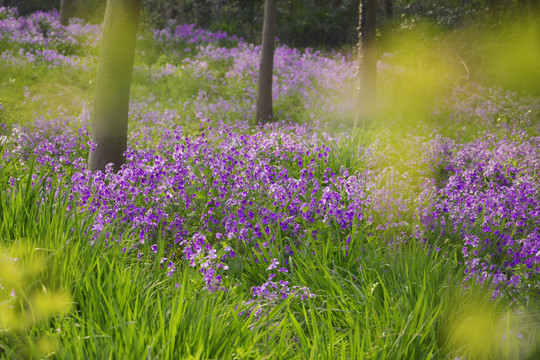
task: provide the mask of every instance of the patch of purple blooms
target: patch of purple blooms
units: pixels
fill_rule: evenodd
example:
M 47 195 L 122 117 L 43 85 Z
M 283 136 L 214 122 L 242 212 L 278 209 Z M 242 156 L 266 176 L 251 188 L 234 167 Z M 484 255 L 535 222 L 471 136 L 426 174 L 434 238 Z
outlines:
M 139 233 L 141 243 L 155 241 L 158 229 L 162 229 L 171 246 L 171 252 L 182 253 L 192 266 L 198 266 L 210 288 L 216 288 L 220 281 L 217 270 L 225 270 L 227 258 L 231 257 L 230 252 L 219 257 L 212 256 L 223 247 L 215 234 L 224 234 L 230 243 L 243 243 L 256 248 L 258 241 L 274 236 L 271 229 L 279 228 L 298 243 L 305 237 L 305 224 L 320 222 L 327 224 L 334 223 L 345 232 L 351 228 L 353 222 L 362 220 L 369 214 L 385 212 L 388 208 L 380 206 L 386 195 L 378 190 L 371 193 L 363 188 L 366 183 L 377 186 L 377 177 L 360 173 L 349 175 L 345 169 L 338 173 L 326 167 L 332 146 L 336 146 L 338 139 L 320 132 L 320 125 L 272 124 L 248 134 L 236 131 L 224 124 L 215 128 L 209 127 L 198 137 L 185 136 L 180 126 L 174 124 L 175 116 L 153 112 L 149 114 L 155 121 L 146 128 L 142 123 L 131 135 L 130 146 L 126 154 L 128 162 L 117 174 L 110 172 L 92 174 L 86 170 L 85 158 L 80 155 L 88 145 L 88 132 L 68 128 L 59 135 L 61 125 L 47 122 L 31 131 L 15 126 L 7 142 L 8 150 L 3 157 L 27 158 L 36 155 L 38 164 L 59 174 L 65 173 L 67 164 L 74 170 L 70 178 L 73 204 L 82 210 L 97 214 L 93 228 L 97 233 L 114 222 L 120 222 L 126 231 Z M 160 145 L 155 148 L 137 148 L 138 141 L 133 135 L 147 136 L 146 129 L 161 135 Z M 133 114 L 134 118 L 145 117 L 145 114 Z M 322 178 L 315 177 L 317 173 L 323 174 Z
M 444 236 L 456 236 L 460 239 L 464 258 L 467 265 L 469 276 L 479 277 L 481 281 L 490 276 L 495 284 L 504 283 L 519 288 L 522 279 L 535 280 L 540 270 L 540 137 L 532 137 L 521 130 L 502 136 L 487 132 L 480 138 L 470 143 L 460 144 L 440 138 L 434 140 L 430 146 L 442 156 L 437 159 L 438 174 L 442 181 L 433 181 L 430 194 L 435 200 L 423 209 L 422 220 L 427 229 L 436 229 Z
M 271 272 L 267 281 L 260 286 L 254 287 L 252 289 L 252 299 L 243 303 L 243 305 L 247 307 L 248 311 L 240 312 L 240 315 L 248 316 L 253 315 L 256 320 L 265 315 L 276 305 L 286 299 L 294 299 L 305 300 L 316 296 L 308 287 L 290 286 L 290 282 L 285 280 L 273 281 L 279 275 L 272 271 L 278 268 L 279 262 L 276 258 L 271 260 L 270 266 L 265 270 Z M 277 269 L 277 272 L 288 272 L 284 267 Z
M 173 21 L 169 26 L 159 30 L 153 30 L 153 38 L 155 41 L 164 43 L 169 46 L 173 44 L 183 43 L 188 44 L 201 44 L 218 42 L 222 40 L 229 41 L 240 41 L 239 37 L 229 36 L 225 31 L 212 32 L 200 28 L 196 28 L 195 24 L 191 24 L 175 25 Z
M 12 65 L 26 66 L 36 64 L 45 64 L 50 67 L 61 66 L 81 66 L 86 70 L 85 61 L 82 56 L 86 55 L 85 48 L 97 46 L 100 34 L 100 26 L 85 24 L 78 19 L 73 19 L 70 25 L 65 27 L 60 24 L 56 10 L 48 12 L 38 11 L 26 17 L 19 16 L 16 8 L 0 7 L 0 30 L 1 58 Z

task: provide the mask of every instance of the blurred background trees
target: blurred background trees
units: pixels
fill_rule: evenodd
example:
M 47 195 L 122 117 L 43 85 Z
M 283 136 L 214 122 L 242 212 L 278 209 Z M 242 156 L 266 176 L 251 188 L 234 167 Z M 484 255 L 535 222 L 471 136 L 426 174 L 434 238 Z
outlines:
M 539 0 L 378 0 L 377 5 L 376 28 L 377 59 L 382 59 L 382 55 L 394 51 L 386 39 L 413 33 L 425 47 L 439 46 L 440 40 L 451 41 L 452 57 L 457 58 L 468 79 L 486 85 L 501 85 L 512 90 L 524 90 L 532 94 L 540 94 L 540 73 L 534 66 L 537 60 L 532 50 L 539 45 L 538 24 L 532 33 L 527 19 L 535 21 L 531 14 L 538 14 Z M 278 4 L 276 33 L 279 43 L 298 48 L 308 47 L 323 50 L 336 50 L 351 57 L 355 55 L 358 38 L 358 18 L 359 0 L 280 0 Z M 221 30 L 255 44 L 261 44 L 264 13 L 264 0 L 142 0 L 141 30 L 161 28 L 173 24 L 194 24 L 198 27 L 213 31 Z M 92 23 L 102 23 L 106 0 L 70 0 L 72 4 L 71 15 Z M 60 9 L 61 0 L 0 0 L 0 6 L 17 6 L 22 16 L 38 10 Z M 504 48 L 509 43 L 515 43 L 512 49 Z
M 357 41 L 357 34 L 359 0 L 280 0 L 278 4 L 278 13 L 277 36 L 281 42 L 294 47 L 337 48 L 344 46 L 354 46 Z M 193 23 L 200 27 L 213 31 L 222 30 L 230 34 L 239 36 L 250 42 L 260 43 L 264 14 L 264 0 L 142 0 L 142 23 L 148 27 L 157 28 L 163 27 L 171 20 L 181 23 Z M 469 20 L 484 15 L 511 15 L 537 10 L 539 0 L 382 0 L 377 2 L 377 20 L 380 35 L 387 28 L 409 28 L 422 19 L 429 19 L 439 25 L 450 28 L 458 27 Z M 100 23 L 103 19 L 106 0 L 69 0 L 72 4 L 72 14 L 87 21 Z M 1 6 L 18 6 L 19 12 L 23 15 L 39 10 L 60 9 L 61 0 L 0 0 Z

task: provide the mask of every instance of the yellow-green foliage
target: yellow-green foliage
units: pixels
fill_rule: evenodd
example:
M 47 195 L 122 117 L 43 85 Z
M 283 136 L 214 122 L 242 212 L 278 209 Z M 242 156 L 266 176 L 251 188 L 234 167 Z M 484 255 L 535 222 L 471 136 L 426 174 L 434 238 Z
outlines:
M 450 303 L 446 314 L 442 332 L 447 350 L 459 357 L 470 359 L 527 359 L 537 350 L 540 333 L 536 325 L 534 316 L 523 308 L 502 307 L 500 302 L 490 299 L 490 292 L 459 290 L 450 299 Z
M 71 298 L 65 291 L 57 290 L 49 290 L 45 282 L 47 266 L 45 257 L 36 249 L 29 249 L 26 243 L 18 242 L 8 248 L 0 247 L 0 340 L 18 348 L 18 355 L 24 357 L 41 357 L 54 353 L 57 347 L 57 340 L 50 336 L 45 336 L 33 339 L 30 335 L 32 329 L 37 326 L 45 326 L 52 317 L 63 314 L 69 311 L 71 306 Z

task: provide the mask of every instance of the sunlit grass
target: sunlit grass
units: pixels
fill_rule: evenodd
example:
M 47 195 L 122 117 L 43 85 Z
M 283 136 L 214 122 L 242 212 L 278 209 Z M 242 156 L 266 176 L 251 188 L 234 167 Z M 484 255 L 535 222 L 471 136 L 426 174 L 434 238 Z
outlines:
M 54 119 L 65 114 L 78 116 L 83 105 L 90 102 L 93 97 L 93 87 L 92 74 L 75 70 L 71 71 L 66 71 L 62 69 L 49 69 L 45 67 L 32 67 L 24 68 L 0 65 L 0 103 L 4 109 L 0 113 L 0 120 L 7 125 L 31 123 L 35 118 L 44 117 L 50 119 Z
M 2 239 L 12 255 L 22 259 L 19 269 L 32 279 L 47 269 L 47 276 L 40 281 L 30 301 L 42 315 L 29 322 L 2 312 L 3 332 L 0 336 L 3 351 L 11 357 L 56 353 L 61 358 L 94 357 L 207 358 L 233 357 L 244 358 L 363 358 L 443 358 L 467 354 L 475 358 L 515 356 L 517 350 L 521 354 L 535 354 L 538 337 L 533 315 L 506 310 L 503 302 L 491 303 L 489 290 L 460 290 L 459 266 L 453 260 L 453 250 L 443 245 L 438 252 L 413 242 L 393 249 L 358 228 L 351 238 L 347 255 L 335 242 L 336 236 L 330 227 L 317 226 L 318 240 L 294 250 L 313 252 L 313 256 L 295 257 L 293 272 L 283 275 L 283 280 L 309 287 L 317 296 L 307 301 L 289 300 L 274 308 L 268 308 L 260 319 L 240 315 L 251 307 L 241 304 L 250 299 L 246 286 L 230 287 L 228 292 L 209 293 L 188 266 L 168 278 L 157 259 L 147 249 L 139 248 L 143 255 L 140 259 L 128 238 L 104 252 L 103 236 L 90 243 L 86 230 L 92 219 L 76 216 L 65 200 L 47 201 L 35 209 L 34 201 L 43 190 L 39 184 L 27 189 L 24 175 L 16 187 L 18 191 L 7 200 L 10 192 L 3 191 Z M 244 264 L 240 279 L 259 278 L 260 270 L 251 254 L 238 257 Z M 25 286 L 16 277 L 4 258 L 2 264 L 2 284 L 7 290 L 11 286 Z M 70 293 L 71 300 L 61 292 L 41 292 L 42 286 L 52 286 Z M 290 242 L 284 238 L 276 241 L 273 246 Z M 29 218 L 23 216 L 29 211 L 40 212 Z M 37 321 L 55 315 L 50 322 Z M 28 240 L 7 241 L 16 238 Z

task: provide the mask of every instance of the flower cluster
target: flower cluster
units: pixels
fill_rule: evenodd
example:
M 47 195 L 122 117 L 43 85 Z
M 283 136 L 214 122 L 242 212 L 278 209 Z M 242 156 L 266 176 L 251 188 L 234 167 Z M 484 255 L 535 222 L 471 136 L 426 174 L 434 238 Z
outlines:
M 500 136 L 487 132 L 479 139 L 470 143 L 458 144 L 439 138 L 430 146 L 443 156 L 438 158 L 438 165 L 443 174 L 440 183 L 432 182 L 431 196 L 437 199 L 424 209 L 422 220 L 428 229 L 435 229 L 448 237 L 457 237 L 461 244 L 463 254 L 470 276 L 478 276 L 482 279 L 493 277 L 494 283 L 506 283 L 514 287 L 521 285 L 520 280 L 538 276 L 540 259 L 540 161 L 540 137 L 530 137 L 521 130 L 509 136 Z
M 82 65 L 83 57 L 86 53 L 85 49 L 89 47 L 96 47 L 100 33 L 100 26 L 84 24 L 79 19 L 74 19 L 70 25 L 65 27 L 59 23 L 58 14 L 55 10 L 50 12 L 38 11 L 27 17 L 19 16 L 16 8 L 0 7 L 0 47 L 2 49 L 1 58 L 11 64 L 29 65 L 42 63 L 48 66 L 71 66 Z
M 230 36 L 225 32 L 221 31 L 215 32 L 211 32 L 200 28 L 196 28 L 194 24 L 189 24 L 179 25 L 175 27 L 175 23 L 170 23 L 169 26 L 163 29 L 153 31 L 153 37 L 155 41 L 165 43 L 169 45 L 177 43 L 196 44 L 212 43 L 222 41 L 239 41 L 240 39 L 234 36 Z

